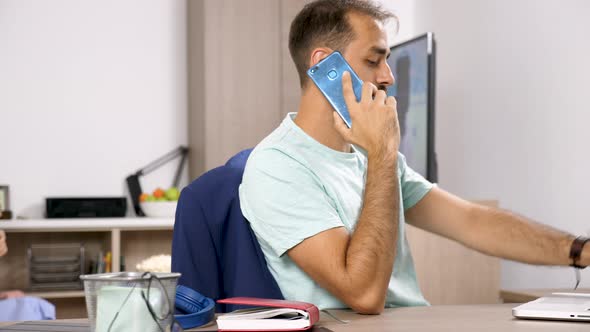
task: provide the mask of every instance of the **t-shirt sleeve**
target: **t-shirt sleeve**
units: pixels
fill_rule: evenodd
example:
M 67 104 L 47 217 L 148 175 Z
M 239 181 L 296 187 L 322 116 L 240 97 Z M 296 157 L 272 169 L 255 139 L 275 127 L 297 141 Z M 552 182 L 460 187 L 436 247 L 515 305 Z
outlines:
M 416 172 L 407 165 L 405 157 L 400 153 L 398 153 L 398 164 L 403 201 L 404 211 L 411 208 L 421 200 L 435 185 L 428 181 L 423 176 Z
M 310 170 L 299 162 L 280 151 L 275 149 L 268 149 L 260 151 L 255 151 L 248 161 L 239 190 L 240 201 L 242 212 L 249 222 L 259 241 L 265 243 L 277 256 L 281 256 L 287 251 L 304 240 L 321 232 L 336 227 L 344 226 L 337 212 L 336 205 L 330 198 L 323 187 L 319 178 Z

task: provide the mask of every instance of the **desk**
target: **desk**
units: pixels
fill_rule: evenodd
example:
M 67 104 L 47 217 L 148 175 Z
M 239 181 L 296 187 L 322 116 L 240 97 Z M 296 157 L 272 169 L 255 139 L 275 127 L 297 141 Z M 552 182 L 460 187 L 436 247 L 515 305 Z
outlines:
M 514 331 L 525 332 L 566 331 L 570 332 L 590 330 L 590 323 L 517 320 L 512 316 L 511 309 L 515 304 L 496 304 L 492 305 L 459 305 L 420 307 L 413 307 L 390 309 L 377 316 L 370 316 L 358 315 L 348 311 L 333 310 L 331 312 L 341 319 L 354 321 L 346 325 L 338 322 L 323 313 L 320 325 L 334 331 L 440 331 L 474 331 L 507 332 Z
M 350 324 L 343 324 L 323 313 L 318 326 L 335 332 L 346 331 L 358 332 L 363 331 L 392 331 L 399 332 L 408 331 L 412 332 L 435 331 L 458 331 L 509 332 L 513 331 L 524 332 L 533 332 L 564 331 L 573 332 L 582 331 L 586 332 L 590 330 L 590 323 L 543 321 L 516 320 L 511 313 L 511 309 L 515 304 L 495 304 L 493 305 L 463 305 L 420 307 L 415 307 L 388 309 L 380 315 L 359 315 L 347 310 L 331 310 L 329 311 L 341 319 L 351 320 Z M 192 329 L 189 331 L 216 331 L 215 324 L 197 329 Z M 319 332 L 328 332 L 324 329 L 315 329 Z M 6 326 L 13 323 L 0 323 Z

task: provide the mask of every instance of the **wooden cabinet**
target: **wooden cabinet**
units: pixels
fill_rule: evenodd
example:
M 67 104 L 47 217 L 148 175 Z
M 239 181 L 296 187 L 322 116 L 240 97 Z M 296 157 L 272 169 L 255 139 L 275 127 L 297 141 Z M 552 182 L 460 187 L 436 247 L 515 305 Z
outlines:
M 291 21 L 308 0 L 252 0 L 246 1 L 224 0 L 188 1 L 188 89 L 189 101 L 188 124 L 189 145 L 192 151 L 189 157 L 189 173 L 191 178 L 196 178 L 205 171 L 223 164 L 233 155 L 243 149 L 253 147 L 278 126 L 287 113 L 298 111 L 300 89 L 298 76 L 288 50 L 288 35 Z

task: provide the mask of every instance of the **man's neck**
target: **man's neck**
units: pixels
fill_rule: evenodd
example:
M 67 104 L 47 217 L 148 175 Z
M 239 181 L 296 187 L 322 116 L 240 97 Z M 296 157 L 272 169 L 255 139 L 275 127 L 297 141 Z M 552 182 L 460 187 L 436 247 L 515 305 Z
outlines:
M 334 128 L 333 109 L 322 94 L 316 89 L 307 89 L 303 94 L 300 101 L 299 110 L 294 121 L 296 125 L 302 129 L 307 134 L 320 143 L 334 150 L 342 152 L 351 152 L 351 147 Z

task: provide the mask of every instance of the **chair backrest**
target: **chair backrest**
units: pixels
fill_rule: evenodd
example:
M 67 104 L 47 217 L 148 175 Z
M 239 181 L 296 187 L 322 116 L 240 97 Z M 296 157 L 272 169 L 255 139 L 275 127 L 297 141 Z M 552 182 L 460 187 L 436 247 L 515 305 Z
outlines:
M 242 214 L 239 203 L 238 188 L 242 178 L 245 164 L 251 150 L 244 150 L 230 159 L 227 164 L 209 171 L 195 180 L 182 191 L 177 207 L 172 246 L 172 271 L 182 273 L 179 284 L 189 287 L 214 300 L 237 296 L 244 296 L 283 299 L 282 294 L 274 278 L 268 269 L 265 259 L 258 242 L 247 221 Z M 225 312 L 235 310 L 239 306 L 229 305 L 217 305 L 217 312 Z

